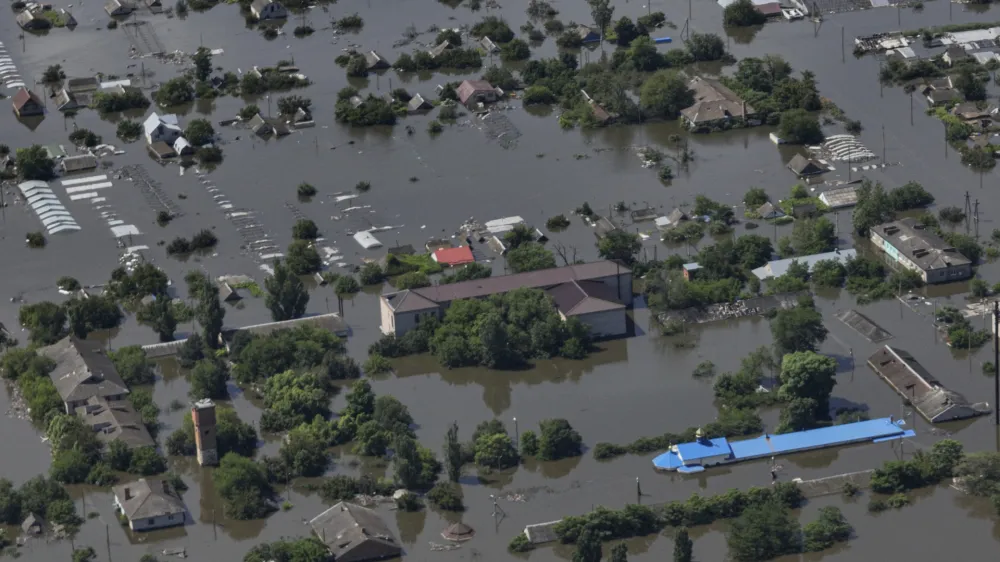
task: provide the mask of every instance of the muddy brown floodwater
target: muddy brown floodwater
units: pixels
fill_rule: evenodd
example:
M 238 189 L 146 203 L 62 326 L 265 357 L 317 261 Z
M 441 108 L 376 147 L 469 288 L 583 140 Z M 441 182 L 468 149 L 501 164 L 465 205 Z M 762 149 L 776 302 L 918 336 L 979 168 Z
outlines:
M 167 51 L 222 48 L 213 64 L 235 72 L 292 58 L 314 84 L 294 93 L 312 98 L 317 126 L 273 142 L 254 141 L 242 130 L 223 127 L 225 162 L 206 176 L 236 207 L 251 210 L 280 247 L 287 244 L 297 215 L 316 220 L 330 245 L 354 263 L 379 252 L 362 250 L 346 233 L 356 222 L 339 219 L 347 205 L 368 205 L 371 225 L 398 227 L 377 235 L 383 242 L 421 245 L 429 236 L 450 236 L 464 219 L 520 215 L 537 224 L 588 201 L 599 210 L 619 201 L 669 210 L 701 193 L 734 205 L 751 185 L 765 188 L 773 198 L 785 196 L 794 179 L 784 166 L 795 150 L 774 148 L 764 128 L 689 138 L 696 160 L 666 187 L 638 164 L 633 145 L 666 145 L 677 125 L 659 124 L 582 132 L 560 130 L 556 112 L 524 112 L 515 101 L 505 114 L 522 135 L 507 149 L 464 120 L 432 139 L 424 132 L 431 117 L 408 117 L 394 128 L 348 129 L 333 122 L 334 94 L 349 82 L 332 60 L 352 43 L 376 49 L 389 60 L 418 46 L 392 47 L 406 29 L 466 25 L 485 15 L 427 0 L 343 1 L 307 15 L 317 33 L 303 40 L 285 34 L 270 42 L 245 26 L 235 6 L 224 5 L 180 19 L 138 11 Z M 720 371 L 737 367 L 740 357 L 771 339 L 765 320 L 749 319 L 692 327 L 686 335 L 664 338 L 651 331 L 649 314 L 640 299 L 633 313 L 637 336 L 607 343 L 586 361 L 542 361 L 529 370 L 511 373 L 471 369 L 441 371 L 430 357 L 397 361 L 395 374 L 373 379 L 374 390 L 398 396 L 412 411 L 421 443 L 439 451 L 447 425 L 456 420 L 467 439 L 474 425 L 493 416 L 522 432 L 548 417 L 566 417 L 591 446 L 600 441 L 622 442 L 709 422 L 716 416 L 710 382 L 690 377 L 695 365 L 710 358 Z M 941 124 L 917 107 L 911 125 L 909 98 L 898 88 L 879 88 L 877 59 L 851 56 L 853 36 L 946 23 L 1000 20 L 997 10 L 971 12 L 946 2 L 928 2 L 922 11 L 882 9 L 826 16 L 822 24 L 777 22 L 727 37 L 716 2 L 657 1 L 652 5 L 680 27 L 692 8 L 691 29 L 725 35 L 736 58 L 774 53 L 816 74 L 821 93 L 865 125 L 860 139 L 894 165 L 866 174 L 890 186 L 917 179 L 944 205 L 962 205 L 965 191 L 979 201 L 983 236 L 995 228 L 1000 201 L 993 172 L 982 178 L 960 165 L 958 154 L 944 144 Z M 529 463 L 515 470 L 476 478 L 471 469 L 462 481 L 468 512 L 460 514 L 427 511 L 411 514 L 379 508 L 413 560 L 507 559 L 506 542 L 525 525 L 635 501 L 633 482 L 640 476 L 646 501 L 656 502 L 768 483 L 770 474 L 764 463 L 740 464 L 694 477 L 655 474 L 650 454 L 598 462 L 587 452 L 583 457 L 552 463 Z M 308 533 L 304 522 L 325 508 L 303 480 L 285 491 L 295 508 L 255 522 L 225 520 L 209 474 L 186 458 L 169 460 L 191 487 L 184 495 L 192 520 L 182 528 L 133 536 L 116 523 L 109 492 L 83 486 L 72 491 L 89 517 L 75 543 L 92 545 L 104 560 L 106 528 L 110 531 L 111 559 L 121 562 L 182 545 L 194 560 L 238 560 L 255 543 Z M 195 267 L 211 274 L 249 274 L 262 281 L 264 273 L 192 169 L 180 176 L 176 166 L 160 167 L 135 142 L 111 159 L 114 167 L 141 163 L 184 214 L 164 229 L 154 225 L 155 209 L 130 182 L 119 180 L 101 194 L 119 217 L 143 231 L 131 243 L 149 245 L 154 260 L 180 285 L 184 272 Z M 833 317 L 840 310 L 856 307 L 894 335 L 890 343 L 910 351 L 948 386 L 974 400 L 992 401 L 992 381 L 979 373 L 990 352 L 955 353 L 936 337 L 925 305 L 888 301 L 857 307 L 849 294 L 836 290 L 817 296 L 831 335 L 821 349 L 841 360 L 833 406 L 865 407 L 875 417 L 905 413 L 899 398 L 863 364 L 877 347 Z M 806 521 L 823 505 L 841 506 L 858 535 L 844 546 L 803 559 L 936 561 L 953 554 L 956 542 L 969 554 L 996 551 L 1000 530 L 988 505 L 943 487 L 917 492 L 913 506 L 873 517 L 863 504 L 833 497 L 810 501 L 802 511 Z M 8 264 L 0 281 L 0 321 L 15 327 L 19 303 L 61 298 L 54 285 L 60 275 L 73 275 L 86 285 L 101 284 L 117 262 L 119 250 L 98 211 L 88 200 L 72 201 L 59 194 L 84 230 L 50 240 L 44 251 L 25 249 L 23 235 L 38 228 L 37 219 L 18 204 L 0 214 L 0 243 Z M 111 31 L 99 1 L 73 6 L 80 27 L 22 39 L 9 11 L 0 18 L 0 38 L 26 82 L 39 79 L 46 66 L 60 63 L 69 76 L 150 72 L 146 86 L 174 77 L 183 67 L 148 59 L 129 59 L 130 39 L 121 28 Z M 811 478 L 872 467 L 912 453 L 949 433 L 971 450 L 995 450 L 1000 437 L 988 418 L 934 427 L 910 415 L 917 437 L 901 444 L 859 446 L 780 459 L 782 479 Z M 73 126 L 87 127 L 115 143 L 115 121 L 87 111 L 65 120 L 52 109 L 41 122 L 22 124 L 0 110 L 0 142 L 12 146 L 62 143 Z M 23 419 L 3 419 L 4 455 L 0 473 L 18 483 L 47 470 L 50 455 L 37 430 Z M 345 316 L 353 329 L 347 348 L 359 360 L 378 333 L 378 289 L 370 289 L 345 302 Z M 171 400 L 186 400 L 188 385 L 178 368 L 167 360 L 153 389 L 167 435 L 180 424 L 184 411 L 167 411 Z M 189 235 L 209 224 L 221 240 L 216 252 L 183 262 L 167 257 L 159 241 Z M 475 75 L 400 76 L 393 72 L 350 84 L 380 93 L 397 86 L 432 97 L 436 84 Z M 693 530 L 698 560 L 725 559 L 724 524 Z M 232 117 L 245 101 L 224 97 L 180 110 L 181 120 L 209 114 L 213 121 Z M 668 533 L 629 541 L 630 555 L 639 560 L 667 559 L 673 544 Z M 453 551 L 433 551 L 443 528 L 460 518 L 479 531 L 474 540 Z M 576 223 L 553 239 L 578 249 L 580 258 L 596 258 L 591 229 Z M 338 450 L 330 473 L 386 473 L 386 466 Z M 27 561 L 66 559 L 70 544 L 31 541 L 21 551 Z M 228 326 L 268 320 L 260 299 L 247 299 L 241 308 L 227 307 Z M 154 333 L 130 320 L 112 336 L 112 347 L 156 341 Z M 361 33 L 335 36 L 326 22 L 356 11 L 366 20 Z M 585 1 L 556 0 L 562 21 L 591 21 Z M 258 422 L 261 409 L 233 385 L 231 404 L 244 420 Z M 336 310 L 336 299 L 329 288 L 313 288 L 309 313 Z M 498 12 L 516 29 L 525 21 L 525 1 L 508 0 Z M 962 307 L 967 285 L 935 288 L 930 297 Z M 666 246 L 647 240 L 646 257 L 693 253 L 698 248 Z M 303 180 L 316 185 L 321 193 L 311 202 L 296 201 L 294 187 Z M 371 181 L 372 190 L 347 203 L 333 200 L 362 180 Z M 546 547 L 529 554 L 532 560 L 568 559 L 566 547 Z M 642 2 L 616 2 L 616 17 L 646 13 Z M 844 246 L 851 245 L 849 212 L 835 216 Z M 493 520 L 490 493 L 517 498 L 500 500 L 507 517 Z M 981 265 L 979 276 L 997 282 L 997 265 Z M 554 42 L 548 38 L 533 56 L 554 56 Z M 266 435 L 263 451 L 274 454 L 279 437 Z M 764 413 L 769 427 L 778 421 L 774 411 Z M 847 179 L 844 165 L 829 176 Z

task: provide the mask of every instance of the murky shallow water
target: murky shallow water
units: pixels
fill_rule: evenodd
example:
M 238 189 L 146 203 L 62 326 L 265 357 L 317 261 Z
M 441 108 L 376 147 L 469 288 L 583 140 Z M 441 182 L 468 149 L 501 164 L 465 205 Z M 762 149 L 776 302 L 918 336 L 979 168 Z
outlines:
M 784 196 L 795 178 L 783 167 L 793 152 L 772 146 L 764 129 L 690 138 L 697 160 L 667 187 L 639 166 L 630 145 L 665 144 L 677 128 L 670 123 L 590 132 L 560 131 L 554 113 L 538 116 L 515 109 L 505 113 L 522 134 L 513 150 L 503 149 L 477 129 L 459 124 L 433 140 L 424 133 L 429 116 L 404 119 L 418 132 L 408 137 L 402 129 L 351 130 L 333 123 L 334 93 L 348 82 L 332 59 L 351 42 L 374 48 L 391 60 L 406 50 L 391 47 L 408 24 L 420 29 L 471 22 L 483 16 L 433 2 L 341 2 L 328 8 L 334 18 L 357 10 L 367 21 L 361 33 L 334 39 L 329 29 L 302 40 L 286 35 L 270 42 L 244 27 L 235 7 L 226 5 L 182 20 L 148 16 L 166 49 L 225 48 L 214 64 L 231 71 L 293 58 L 315 85 L 294 93 L 312 98 L 318 126 L 274 142 L 251 141 L 242 130 L 223 129 L 226 161 L 209 176 L 237 206 L 257 210 L 263 225 L 283 246 L 295 219 L 286 201 L 317 222 L 332 245 L 354 260 L 378 254 L 361 250 L 345 233 L 333 195 L 367 179 L 373 189 L 349 204 L 372 205 L 371 222 L 403 226 L 379 236 L 385 243 L 419 243 L 431 236 L 449 235 L 470 215 L 484 220 L 516 213 L 537 223 L 589 201 L 598 210 L 620 200 L 669 210 L 701 193 L 735 205 L 750 185 L 764 187 L 773 198 Z M 524 372 L 500 373 L 468 369 L 441 372 L 430 357 L 399 361 L 396 374 L 372 381 L 376 392 L 401 397 L 417 420 L 420 441 L 438 450 L 448 423 L 457 420 L 466 439 L 475 423 L 494 416 L 522 432 L 548 417 L 567 417 L 590 446 L 600 441 L 623 442 L 710 421 L 716 416 L 709 382 L 690 377 L 694 365 L 711 358 L 720 372 L 737 366 L 741 355 L 771 341 L 766 321 L 748 320 L 694 327 L 686 337 L 662 338 L 647 334 L 649 314 L 640 304 L 634 312 L 638 337 L 602 344 L 603 351 L 582 362 L 545 361 Z M 852 36 L 949 22 L 949 4 L 931 1 L 921 13 L 875 10 L 827 17 L 818 30 L 809 22 L 769 24 L 752 36 L 733 36 L 729 46 L 737 58 L 779 52 L 795 67 L 816 72 L 821 92 L 866 126 L 861 139 L 876 153 L 883 151 L 894 166 L 868 175 L 893 186 L 916 178 L 945 205 L 961 205 L 965 190 L 981 201 L 982 233 L 992 231 L 998 206 L 994 175 L 987 173 L 982 191 L 979 176 L 961 166 L 956 153 L 944 147 L 940 125 L 917 106 L 911 126 L 909 99 L 898 89 L 879 89 L 876 59 L 854 59 L 849 52 Z M 524 467 L 508 473 L 462 479 L 469 511 L 463 514 L 383 512 L 414 558 L 499 559 L 509 538 L 526 524 L 633 501 L 635 476 L 652 502 L 767 483 L 770 474 L 761 463 L 734 466 L 695 478 L 653 474 L 647 454 L 598 463 L 588 453 L 583 458 Z M 303 522 L 323 509 L 320 500 L 297 482 L 290 494 L 294 509 L 254 522 L 225 521 L 208 473 L 187 460 L 170 461 L 192 487 L 185 496 L 193 521 L 183 528 L 131 538 L 115 521 L 108 493 L 79 488 L 76 496 L 100 516 L 87 522 L 76 543 L 93 545 L 104 557 L 105 524 L 109 524 L 113 559 L 136 559 L 143 553 L 184 545 L 194 559 L 237 559 L 256 542 L 307 534 Z M 135 142 L 113 164 L 143 164 L 186 213 L 163 230 L 153 223 L 154 210 L 128 182 L 116 182 L 106 195 L 123 219 L 138 225 L 156 260 L 178 283 L 187 269 L 264 276 L 253 259 L 240 253 L 238 234 L 193 175 L 178 176 L 176 167 L 159 168 Z M 864 500 L 847 504 L 837 497 L 813 501 L 803 510 L 808 521 L 821 505 L 841 505 L 858 534 L 846 547 L 823 554 L 829 560 L 890 558 L 929 561 L 953 552 L 953 541 L 911 540 L 915 529 L 961 540 L 967 553 L 994 550 L 1000 532 L 986 505 L 941 488 L 920 493 L 912 507 L 874 517 L 864 511 Z M 52 238 L 44 251 L 27 251 L 20 240 L 39 223 L 21 207 L 8 207 L 0 218 L 0 244 L 16 269 L 0 278 L 0 321 L 16 326 L 16 295 L 30 302 L 57 298 L 55 278 L 70 273 L 86 284 L 102 283 L 118 261 L 114 240 L 90 203 L 64 201 L 85 230 L 73 236 Z M 28 36 L 22 53 L 12 18 L 0 20 L 0 35 L 24 76 L 40 76 L 47 64 L 61 63 L 69 75 L 136 72 L 125 33 L 102 29 L 106 19 L 98 2 L 73 8 L 81 26 L 74 32 L 56 30 L 44 38 Z M 956 355 L 937 339 L 927 319 L 891 300 L 860 309 L 896 337 L 888 342 L 910 351 L 948 386 L 974 400 L 990 400 L 993 382 L 978 372 L 991 351 Z M 900 399 L 863 364 L 876 347 L 832 316 L 854 302 L 844 291 L 819 298 L 831 334 L 822 350 L 842 359 L 834 406 L 864 405 L 875 415 L 900 414 Z M 782 478 L 808 478 L 867 468 L 900 455 L 898 446 L 883 444 L 784 458 Z M 20 483 L 48 465 L 48 449 L 27 421 L 4 420 L 4 438 L 19 454 L 0 462 L 2 475 Z M 951 431 L 971 450 L 996 449 L 999 437 L 989 418 L 935 428 L 913 418 L 918 437 L 904 446 L 905 455 Z M 32 130 L 0 111 L 0 142 L 10 145 L 64 143 L 73 123 L 51 113 Z M 359 359 L 377 335 L 377 291 L 369 290 L 345 302 L 345 316 L 354 331 L 347 347 Z M 221 241 L 217 254 L 181 262 L 167 257 L 157 242 L 213 226 Z M 162 437 L 178 426 L 182 413 L 165 411 L 172 399 L 186 400 L 187 382 L 169 365 L 155 387 L 155 399 L 164 408 Z M 429 96 L 438 83 L 463 76 L 401 77 L 391 73 L 353 85 L 383 91 L 401 85 Z M 442 528 L 459 517 L 477 529 L 477 538 L 456 551 L 430 554 Z M 720 560 L 726 555 L 722 524 L 694 531 L 699 560 Z M 181 112 L 183 120 L 211 112 L 213 121 L 234 115 L 244 101 L 225 97 Z M 693 4 L 692 30 L 722 33 L 719 10 L 713 1 Z M 673 546 L 670 538 L 650 537 L 629 541 L 632 556 L 665 559 Z M 581 258 L 594 258 L 592 232 L 580 223 L 552 238 L 579 249 Z M 268 319 L 261 302 L 249 298 L 242 309 L 227 307 L 227 324 L 240 325 Z M 153 333 L 130 320 L 111 342 L 115 346 L 156 341 Z M 28 561 L 64 557 L 68 543 L 31 543 L 23 551 Z M 85 110 L 74 121 L 114 142 L 114 123 Z M 523 492 L 528 501 L 501 503 L 508 516 L 495 526 L 489 493 Z M 562 20 L 590 20 L 585 2 L 555 2 Z M 382 467 L 339 455 L 334 472 L 385 471 Z M 260 410 L 234 388 L 233 405 L 244 420 L 259 421 Z M 329 289 L 315 289 L 308 312 L 326 312 L 337 304 Z M 687 2 L 652 3 L 681 26 L 688 10 Z M 301 180 L 316 184 L 321 194 L 311 203 L 296 202 L 294 188 Z M 502 12 L 515 29 L 526 20 L 521 2 L 510 2 Z M 179 68 L 147 60 L 142 63 L 161 82 Z M 992 20 L 994 13 L 974 14 L 953 6 L 952 21 Z M 546 548 L 529 555 L 535 559 L 568 558 L 568 548 Z M 644 5 L 618 2 L 615 16 L 643 14 Z M 330 16 L 315 9 L 308 18 L 318 30 Z M 955 305 L 965 304 L 959 289 L 942 290 Z M 979 275 L 996 282 L 997 266 L 984 265 Z M 657 247 L 658 257 L 696 249 Z M 554 55 L 554 42 L 548 39 L 535 55 Z M 841 26 L 845 29 L 849 50 L 841 60 Z M 695 348 L 675 348 L 678 339 L 695 340 Z M 279 445 L 270 437 L 263 450 L 272 454 Z M 841 212 L 839 228 L 849 229 L 849 215 Z M 764 421 L 775 425 L 777 412 L 767 412 Z M 847 169 L 829 174 L 846 180 Z

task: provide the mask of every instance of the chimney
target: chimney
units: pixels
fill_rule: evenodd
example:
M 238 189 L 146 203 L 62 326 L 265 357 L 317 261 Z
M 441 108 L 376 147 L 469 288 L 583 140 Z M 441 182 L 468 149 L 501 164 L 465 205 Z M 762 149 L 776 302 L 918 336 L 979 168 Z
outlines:
M 124 492 L 126 501 L 132 499 L 132 495 L 131 490 L 129 487 L 125 487 Z

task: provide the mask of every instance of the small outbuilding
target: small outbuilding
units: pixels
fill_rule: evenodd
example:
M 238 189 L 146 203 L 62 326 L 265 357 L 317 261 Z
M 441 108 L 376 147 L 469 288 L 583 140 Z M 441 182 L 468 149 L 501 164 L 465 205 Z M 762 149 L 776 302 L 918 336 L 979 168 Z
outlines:
M 149 151 L 155 158 L 164 159 L 176 157 L 177 155 L 173 148 L 167 143 L 162 141 L 158 141 L 149 145 Z
M 53 102 L 58 111 L 74 111 L 84 106 L 79 103 L 75 95 L 70 92 L 65 88 L 62 88 L 53 98 Z
M 770 202 L 766 202 L 757 209 L 757 212 L 762 219 L 776 219 L 785 216 L 785 214 L 781 209 Z
M 70 173 L 93 169 L 97 168 L 98 164 L 97 158 L 92 154 L 84 154 L 65 158 L 61 161 L 60 165 L 65 173 Z
M 475 530 L 465 523 L 459 522 L 447 527 L 440 535 L 447 540 L 459 542 L 463 542 L 472 539 L 475 535 Z
M 119 16 L 124 16 L 130 14 L 134 11 L 134 6 L 129 2 L 125 0 L 106 0 L 104 7 L 106 12 L 112 17 Z
M 418 93 L 413 96 L 408 103 L 407 106 L 408 111 L 412 113 L 429 110 L 433 108 L 433 105 Z
M 786 166 L 800 178 L 819 175 L 829 171 L 828 167 L 824 166 L 821 162 L 805 157 L 800 154 L 796 154 Z
M 44 533 L 46 527 L 45 520 L 40 516 L 34 513 L 30 513 L 24 520 L 21 525 L 22 532 L 26 535 L 40 535 Z
M 255 0 L 251 3 L 250 12 L 259 20 L 266 20 L 287 19 L 287 10 L 282 4 L 274 0 Z
M 364 54 L 368 72 L 390 69 L 391 65 L 384 58 L 373 50 L 371 50 Z
M 17 117 L 23 117 L 43 115 L 45 111 L 45 107 L 43 102 L 34 92 L 22 87 L 18 91 L 12 98 L 12 107 L 14 112 Z

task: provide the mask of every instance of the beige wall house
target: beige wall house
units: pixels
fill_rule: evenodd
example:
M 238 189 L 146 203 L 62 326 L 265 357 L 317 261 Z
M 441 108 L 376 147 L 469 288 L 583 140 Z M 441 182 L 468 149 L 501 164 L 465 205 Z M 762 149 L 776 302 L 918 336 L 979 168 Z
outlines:
M 381 327 L 383 333 L 401 336 L 432 316 L 440 318 L 451 302 L 462 299 L 481 298 L 522 288 L 534 288 L 546 291 L 563 318 L 576 317 L 589 326 L 596 337 L 620 336 L 626 333 L 626 310 L 632 303 L 632 271 L 612 261 L 595 262 L 469 281 L 394 292 L 383 294 L 380 299 Z

